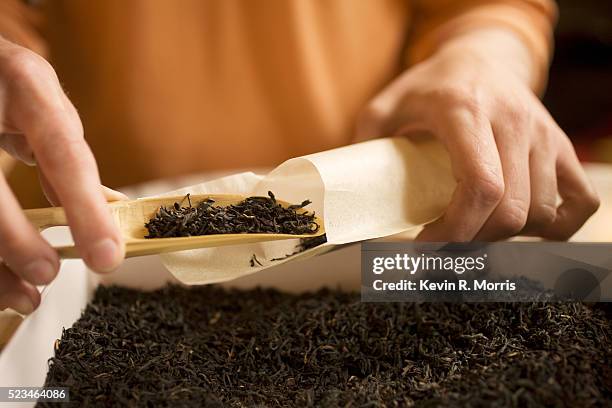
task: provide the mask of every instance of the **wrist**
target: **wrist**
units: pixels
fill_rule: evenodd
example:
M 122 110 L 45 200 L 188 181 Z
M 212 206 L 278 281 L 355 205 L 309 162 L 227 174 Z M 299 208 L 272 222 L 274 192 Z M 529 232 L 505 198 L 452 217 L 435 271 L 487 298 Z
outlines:
M 509 30 L 498 28 L 488 28 L 468 32 L 448 40 L 437 51 L 431 58 L 450 58 L 465 64 L 481 67 L 486 70 L 495 70 L 518 80 L 536 92 L 540 87 L 540 69 L 534 61 L 528 48 L 521 39 Z

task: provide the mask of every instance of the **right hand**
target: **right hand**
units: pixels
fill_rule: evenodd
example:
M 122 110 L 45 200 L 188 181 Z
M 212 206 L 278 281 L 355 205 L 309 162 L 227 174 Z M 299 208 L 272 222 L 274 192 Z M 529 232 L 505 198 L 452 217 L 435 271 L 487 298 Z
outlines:
M 362 140 L 383 135 L 433 135 L 444 145 L 449 155 L 452 170 L 457 186 L 444 214 L 421 231 L 416 240 L 433 242 L 498 241 L 517 235 L 532 235 L 554 240 L 568 240 L 599 207 L 599 199 L 577 157 L 571 142 L 533 92 L 529 85 L 531 76 L 513 66 L 518 61 L 519 68 L 529 67 L 529 55 L 524 46 L 512 33 L 487 28 L 458 38 L 441 48 L 427 60 L 408 69 L 369 103 L 357 126 L 357 139 Z M 500 60 L 491 50 L 508 59 Z
M 124 257 L 124 243 L 106 205 L 107 199 L 121 199 L 120 194 L 102 186 L 94 157 L 84 138 L 82 125 L 78 113 L 63 91 L 57 76 L 50 64 L 36 53 L 0 38 L 0 147 L 16 158 L 30 165 L 37 165 L 43 189 L 52 204 L 64 206 L 75 243 L 88 266 L 96 271 L 103 272 L 115 269 Z M 10 307 L 24 314 L 32 312 L 40 302 L 40 295 L 35 286 L 50 283 L 58 272 L 60 263 L 58 255 L 26 218 L 6 180 L 0 172 L 0 310 Z

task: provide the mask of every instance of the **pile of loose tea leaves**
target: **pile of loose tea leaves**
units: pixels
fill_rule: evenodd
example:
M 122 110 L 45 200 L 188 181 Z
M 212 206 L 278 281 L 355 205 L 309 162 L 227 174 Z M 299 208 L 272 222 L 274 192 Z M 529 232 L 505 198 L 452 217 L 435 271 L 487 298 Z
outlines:
M 273 193 L 268 191 L 268 197 L 249 197 L 239 203 L 226 206 L 215 205 L 215 201 L 209 198 L 193 206 L 188 194 L 182 202 L 188 201 L 187 207 L 176 201 L 172 207 L 161 207 L 151 220 L 145 224 L 149 234 L 144 238 L 184 237 L 216 234 L 261 233 L 293 234 L 298 235 L 316 233 L 320 227 L 316 221 L 315 213 L 301 210 L 312 202 L 307 199 L 300 204 L 292 205 L 285 207 L 278 203 Z
M 117 287 L 101 287 L 74 327 L 66 329 L 56 346 L 45 385 L 69 387 L 72 405 L 126 406 L 332 406 L 366 407 L 377 406 L 478 406 L 610 406 L 612 395 L 612 333 L 607 306 L 576 303 L 456 303 L 361 303 L 358 294 L 324 290 L 310 294 L 292 295 L 271 290 L 231 291 L 212 286 L 189 289 L 171 286 L 155 292 L 145 293 Z

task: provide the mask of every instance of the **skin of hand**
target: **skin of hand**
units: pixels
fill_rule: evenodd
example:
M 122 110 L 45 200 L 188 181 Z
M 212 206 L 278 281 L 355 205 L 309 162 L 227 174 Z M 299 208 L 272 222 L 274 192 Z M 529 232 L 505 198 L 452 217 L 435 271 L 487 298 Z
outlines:
M 124 242 L 105 204 L 107 200 L 125 199 L 124 195 L 102 186 L 94 157 L 84 138 L 83 129 L 78 113 L 65 94 L 51 65 L 37 54 L 0 37 L 0 147 L 17 159 L 31 165 L 36 164 L 44 191 L 53 205 L 63 205 L 76 244 L 82 257 L 90 268 L 99 272 L 111 271 L 117 267 L 124 257 Z M 24 314 L 32 312 L 40 303 L 40 295 L 35 286 L 50 283 L 58 273 L 60 262 L 57 254 L 29 222 L 2 174 L 0 172 L 0 259 L 0 310 L 10 307 Z
M 449 154 L 457 186 L 443 216 L 425 227 L 416 239 L 423 241 L 495 241 L 519 234 L 539 236 L 553 240 L 567 240 L 598 209 L 599 200 L 575 154 L 572 144 L 547 111 L 530 87 L 536 80 L 528 49 L 512 33 L 499 30 L 486 30 L 462 36 L 443 46 L 428 59 L 406 71 L 374 98 L 364 110 L 357 124 L 357 141 L 385 135 L 433 135 L 444 145 Z M 558 194 L 563 201 L 558 205 Z

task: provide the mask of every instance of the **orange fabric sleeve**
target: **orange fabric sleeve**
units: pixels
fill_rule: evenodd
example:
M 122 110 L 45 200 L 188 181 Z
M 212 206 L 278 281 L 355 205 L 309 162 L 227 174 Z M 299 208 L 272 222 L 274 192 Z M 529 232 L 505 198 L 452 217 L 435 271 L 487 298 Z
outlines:
M 536 74 L 538 87 L 543 86 L 552 54 L 553 28 L 556 22 L 558 13 L 556 4 L 551 0 L 416 0 L 413 2 L 414 20 L 411 41 L 408 48 L 408 64 L 415 64 L 427 58 L 436 51 L 438 47 L 450 38 L 475 29 L 497 27 L 505 28 L 514 32 L 526 46 L 531 54 L 533 63 L 537 70 Z
M 38 28 L 42 22 L 42 15 L 35 7 L 26 5 L 23 0 L 2 0 L 0 3 L 0 35 L 9 40 L 32 50 L 43 56 L 47 57 L 47 48 L 38 30 Z

